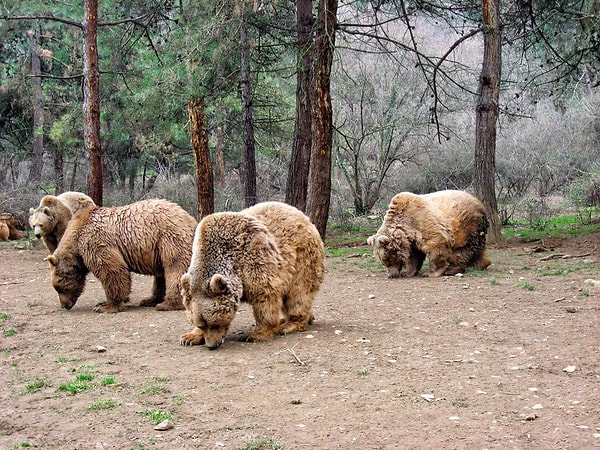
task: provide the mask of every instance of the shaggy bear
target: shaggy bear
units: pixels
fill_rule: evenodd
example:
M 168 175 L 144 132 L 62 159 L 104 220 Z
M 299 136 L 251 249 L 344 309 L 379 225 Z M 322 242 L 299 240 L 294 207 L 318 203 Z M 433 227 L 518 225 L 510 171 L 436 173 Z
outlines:
M 71 309 L 83 291 L 87 274 L 91 271 L 102 284 L 106 295 L 106 301 L 96 304 L 93 311 L 112 313 L 124 310 L 131 291 L 131 272 L 154 276 L 152 295 L 141 302 L 140 306 L 153 306 L 162 311 L 183 309 L 180 291 L 180 278 L 190 264 L 196 220 L 178 205 L 164 200 L 146 200 L 119 207 L 94 207 L 84 208 L 73 216 L 55 252 L 46 258 L 51 267 L 51 282 L 58 294 L 62 308 Z
M 91 198 L 85 194 L 78 192 L 69 191 L 61 194 L 59 196 L 47 195 L 42 198 L 38 207 L 29 209 L 29 223 L 34 232 L 35 236 L 43 241 L 51 254 L 55 251 L 65 231 L 69 221 L 75 213 L 81 209 L 91 206 L 96 206 Z
M 8 230 L 8 234 L 6 239 L 0 239 L 1 240 L 17 240 L 22 239 L 28 236 L 28 232 L 24 231 L 24 223 L 18 215 L 8 212 L 0 213 L 0 228 L 1 230 L 0 235 L 4 234 L 5 230 Z
M 204 345 L 215 350 L 223 341 L 241 302 L 247 302 L 252 306 L 256 324 L 254 331 L 242 337 L 242 340 L 255 342 L 268 340 L 276 334 L 286 334 L 298 331 L 305 331 L 313 319 L 312 306 L 314 298 L 320 287 L 324 274 L 324 245 L 317 230 L 308 217 L 294 207 L 278 202 L 264 202 L 239 212 L 216 213 L 205 217 L 196 228 L 191 263 L 188 272 L 183 275 L 181 280 L 184 304 L 188 319 L 195 327 L 192 331 L 181 336 L 181 345 Z
M 9 239 L 10 231 L 8 226 L 5 222 L 1 221 L 0 222 L 0 241 L 5 241 Z
M 383 223 L 375 235 L 368 238 L 367 243 L 372 246 L 376 257 L 388 270 L 389 277 L 394 278 L 403 275 L 414 276 L 419 272 L 426 257 L 430 263 L 429 276 L 434 277 L 464 273 L 467 267 L 474 267 L 483 270 L 491 264 L 485 252 L 488 223 L 483 204 L 475 197 L 463 191 L 446 190 L 423 195 L 404 192 L 397 194 L 392 200 L 385 215 Z

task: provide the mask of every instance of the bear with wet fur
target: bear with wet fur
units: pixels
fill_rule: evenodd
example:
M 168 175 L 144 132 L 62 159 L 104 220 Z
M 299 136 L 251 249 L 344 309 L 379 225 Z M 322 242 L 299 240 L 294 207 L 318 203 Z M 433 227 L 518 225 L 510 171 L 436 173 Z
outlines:
M 47 195 L 42 198 L 38 207 L 29 209 L 29 223 L 34 232 L 35 236 L 43 241 L 51 254 L 55 251 L 65 231 L 69 221 L 75 213 L 81 209 L 95 205 L 92 199 L 84 193 L 72 191 L 61 193 L 59 196 Z
M 184 304 L 188 319 L 195 327 L 192 331 L 181 336 L 181 345 L 204 345 L 215 350 L 224 340 L 241 302 L 247 302 L 252 306 L 256 324 L 253 331 L 241 338 L 246 341 L 265 341 L 277 334 L 286 334 L 298 331 L 305 331 L 313 319 L 312 308 L 313 300 L 321 285 L 324 274 L 324 245 L 316 228 L 304 214 L 296 208 L 280 202 L 264 202 L 239 212 L 216 213 L 205 217 L 198 226 L 195 234 L 192 259 L 188 272 L 183 275 L 181 280 Z
M 398 193 L 391 201 L 381 226 L 375 235 L 368 238 L 367 243 L 372 246 L 376 257 L 387 268 L 389 277 L 414 276 L 419 272 L 426 257 L 430 263 L 429 276 L 434 277 L 464 273 L 469 266 L 483 270 L 491 264 L 485 252 L 488 223 L 483 204 L 475 197 L 463 191 L 453 190 L 446 190 L 423 195 L 419 195 L 408 192 Z
M 131 291 L 131 272 L 154 276 L 152 295 L 141 302 L 140 306 L 153 306 L 162 311 L 183 309 L 181 295 L 180 278 L 190 264 L 194 234 L 197 223 L 195 219 L 179 206 L 168 201 L 155 199 L 142 201 L 119 207 L 93 207 L 83 209 L 73 216 L 55 252 L 46 259 L 50 263 L 52 284 L 58 294 L 61 306 L 69 310 L 73 307 L 84 290 L 86 277 L 90 271 L 101 282 L 105 291 L 106 301 L 96 304 L 93 311 L 111 313 L 123 311 Z

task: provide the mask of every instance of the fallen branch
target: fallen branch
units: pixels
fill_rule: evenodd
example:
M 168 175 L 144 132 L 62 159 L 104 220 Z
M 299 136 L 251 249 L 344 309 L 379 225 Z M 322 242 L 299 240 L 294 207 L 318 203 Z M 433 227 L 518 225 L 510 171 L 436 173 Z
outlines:
M 579 258 L 586 257 L 591 255 L 591 251 L 587 253 L 578 255 L 562 254 L 554 254 L 546 256 L 542 258 L 540 258 L 540 261 L 546 261 L 554 259 L 564 259 Z
M 1 283 L 0 282 L 0 286 L 10 285 L 11 284 L 22 284 L 25 282 L 21 281 L 10 281 Z
M 303 366 L 306 365 L 306 362 L 302 361 L 295 352 L 294 349 L 298 343 L 298 342 L 291 348 L 286 348 L 287 351 L 292 354 L 298 363 Z

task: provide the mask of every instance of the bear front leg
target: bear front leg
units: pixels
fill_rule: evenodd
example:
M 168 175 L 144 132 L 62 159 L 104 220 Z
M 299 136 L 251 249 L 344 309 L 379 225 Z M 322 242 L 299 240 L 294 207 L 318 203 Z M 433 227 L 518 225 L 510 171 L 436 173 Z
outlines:
M 180 281 L 181 275 L 186 271 L 176 270 L 169 270 L 165 269 L 165 289 L 164 300 L 156 305 L 156 310 L 163 311 L 183 310 L 184 307 L 181 296 L 181 291 Z
M 252 303 L 254 315 L 256 322 L 255 330 L 247 335 L 241 337 L 240 340 L 250 342 L 259 342 L 268 340 L 278 333 L 283 320 L 282 313 L 282 299 L 278 296 L 273 296 L 259 300 Z
M 447 267 L 447 259 L 439 255 L 434 257 L 430 257 L 430 268 L 428 273 L 429 277 L 438 277 L 443 276 L 445 272 Z
M 163 301 L 165 296 L 166 286 L 165 280 L 164 276 L 154 276 L 153 280 L 152 293 L 150 297 L 144 299 L 140 302 L 140 306 L 149 307 L 153 307 L 157 305 Z
M 303 332 L 307 330 L 314 317 L 311 311 L 315 293 L 305 291 L 309 290 L 301 283 L 295 283 L 293 289 L 289 292 L 284 301 L 284 313 L 287 320 L 280 327 L 279 334 L 289 334 L 295 332 Z
M 205 341 L 203 332 L 199 327 L 195 327 L 191 332 L 183 334 L 180 338 L 180 344 L 185 346 L 202 345 L 206 342 Z
M 125 303 L 128 302 L 131 289 L 131 274 L 125 266 L 111 269 L 105 268 L 101 268 L 94 273 L 102 284 L 105 291 L 106 301 L 98 303 L 93 309 L 94 312 L 105 313 L 115 313 L 125 310 Z

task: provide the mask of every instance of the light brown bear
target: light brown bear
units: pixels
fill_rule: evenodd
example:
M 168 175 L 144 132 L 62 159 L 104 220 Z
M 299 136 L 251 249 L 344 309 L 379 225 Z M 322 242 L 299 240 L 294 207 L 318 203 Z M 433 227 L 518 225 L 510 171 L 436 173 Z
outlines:
M 312 308 L 313 300 L 321 285 L 324 274 L 324 245 L 318 232 L 307 216 L 294 207 L 278 202 L 264 202 L 237 213 L 231 212 L 216 213 L 205 217 L 198 226 L 195 234 L 192 259 L 188 272 L 181 279 L 183 299 L 189 321 L 196 327 L 192 331 L 181 336 L 181 345 L 204 345 L 215 350 L 224 340 L 241 301 L 252 305 L 256 324 L 254 331 L 241 338 L 246 341 L 265 341 L 277 334 L 286 334 L 298 331 L 305 331 L 313 319 Z
M 38 207 L 29 209 L 29 223 L 33 230 L 36 237 L 44 242 L 50 253 L 55 251 L 66 229 L 68 222 L 76 212 L 83 208 L 96 205 L 89 196 L 80 192 L 69 191 L 61 194 L 59 196 L 47 195 L 42 198 Z
M 141 302 L 140 306 L 153 306 L 162 311 L 183 309 L 180 291 L 180 278 L 190 264 L 194 234 L 197 221 L 178 205 L 164 200 L 146 200 L 120 207 L 91 207 L 80 210 L 70 221 L 63 237 L 54 253 L 46 258 L 51 265 L 51 280 L 63 308 L 72 309 L 84 289 L 87 274 L 91 271 L 102 284 L 107 300 L 96 305 L 93 311 L 111 313 L 123 311 L 131 290 L 131 272 L 154 276 L 152 295 Z
M 382 225 L 374 236 L 369 237 L 367 243 L 373 247 L 374 254 L 388 270 L 389 277 L 414 276 L 419 272 L 426 256 L 430 263 L 429 276 L 433 277 L 463 273 L 469 266 L 483 270 L 491 264 L 485 252 L 488 223 L 483 204 L 475 197 L 463 191 L 446 190 L 429 194 L 419 195 L 407 192 L 399 193 L 392 199 Z
M 12 213 L 8 212 L 0 213 L 0 229 L 4 230 L 7 229 L 8 231 L 8 236 L 5 240 L 17 240 L 22 239 L 28 236 L 28 232 L 22 230 L 23 226 L 23 221 L 18 217 Z M 1 236 L 4 232 L 3 230 L 0 234 Z
M 10 231 L 8 226 L 5 222 L 1 221 L 0 222 L 0 241 L 6 241 L 9 239 Z

